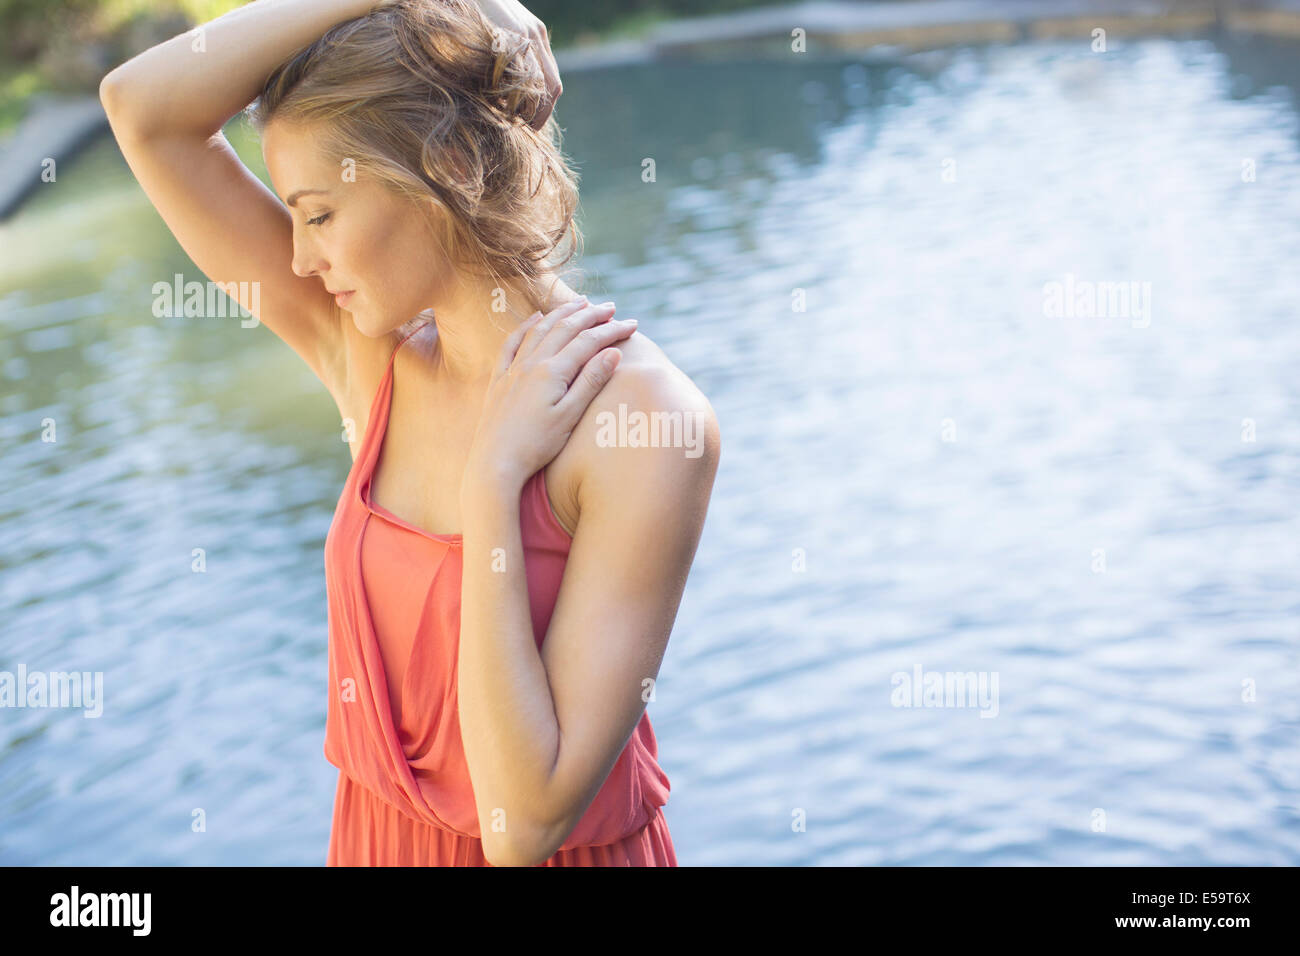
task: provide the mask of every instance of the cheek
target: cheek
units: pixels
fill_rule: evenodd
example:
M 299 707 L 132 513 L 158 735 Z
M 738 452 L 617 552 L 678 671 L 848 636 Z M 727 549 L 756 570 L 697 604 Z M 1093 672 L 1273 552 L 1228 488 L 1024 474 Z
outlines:
M 385 235 L 383 247 L 388 251 L 386 266 L 392 286 L 426 299 L 434 290 L 443 286 L 453 278 L 448 262 L 442 254 L 437 239 L 421 221 L 413 220 L 400 225 L 390 226 Z
M 392 288 L 401 286 L 412 278 L 412 264 L 411 260 L 413 245 L 401 227 L 390 221 L 376 220 L 365 230 L 352 247 L 352 262 L 357 271 L 357 279 L 377 288 Z
M 374 197 L 364 205 L 366 214 L 348 240 L 348 273 L 367 288 L 367 307 L 410 314 L 425 308 L 451 278 L 446 262 L 439 249 L 438 242 L 423 217 L 411 205 L 392 201 L 387 197 Z

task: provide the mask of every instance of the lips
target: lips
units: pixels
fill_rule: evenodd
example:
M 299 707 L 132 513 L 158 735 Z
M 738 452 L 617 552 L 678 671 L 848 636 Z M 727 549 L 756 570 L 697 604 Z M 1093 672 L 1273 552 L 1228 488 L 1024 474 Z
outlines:
M 338 305 L 342 306 L 352 297 L 356 290 L 347 290 L 342 292 L 333 293 Z

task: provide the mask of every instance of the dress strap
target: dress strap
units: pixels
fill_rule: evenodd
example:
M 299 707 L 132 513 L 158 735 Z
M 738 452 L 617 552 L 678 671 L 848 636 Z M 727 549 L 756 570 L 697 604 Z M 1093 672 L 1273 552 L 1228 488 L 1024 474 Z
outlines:
M 407 340 L 427 326 L 430 323 L 424 323 L 413 330 L 406 335 L 402 339 L 392 351 L 388 364 L 390 369 L 394 361 L 397 353 Z

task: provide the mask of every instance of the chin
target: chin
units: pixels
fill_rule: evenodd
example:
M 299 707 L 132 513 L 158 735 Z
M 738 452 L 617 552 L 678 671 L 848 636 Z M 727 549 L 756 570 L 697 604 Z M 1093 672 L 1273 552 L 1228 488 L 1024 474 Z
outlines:
M 387 334 L 389 330 L 385 328 L 375 328 L 371 317 L 363 313 L 353 312 L 346 309 L 342 311 L 349 312 L 356 329 L 363 335 L 370 338 L 379 338 Z
M 356 316 L 353 316 L 354 324 L 360 334 L 368 338 L 375 339 L 381 338 L 388 333 L 383 330 L 376 330 L 368 326 L 365 322 L 357 320 Z
M 391 321 L 381 322 L 377 324 L 364 315 L 359 315 L 354 313 L 352 317 L 354 324 L 360 333 L 369 338 L 378 340 L 414 327 L 415 323 L 411 320 L 395 323 Z

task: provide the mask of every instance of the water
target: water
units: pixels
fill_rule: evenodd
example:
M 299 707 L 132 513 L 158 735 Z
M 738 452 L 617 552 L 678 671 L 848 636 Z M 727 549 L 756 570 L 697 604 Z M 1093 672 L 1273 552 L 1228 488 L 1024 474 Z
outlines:
M 709 518 L 650 709 L 673 790 L 666 812 L 683 865 L 970 864 L 1268 865 L 1300 863 L 1300 613 L 1297 258 L 1300 254 L 1300 61 L 1287 44 L 1186 38 L 1122 41 L 1100 56 L 1081 43 L 948 50 L 912 56 L 640 67 L 567 77 L 559 117 L 583 174 L 583 224 L 593 291 L 614 298 L 708 395 L 721 421 L 724 449 Z M 0 486 L 0 669 L 104 671 L 104 717 L 30 708 L 0 711 L 0 862 L 12 864 L 323 864 L 336 771 L 323 760 L 326 624 L 322 545 L 350 460 L 331 399 L 296 355 L 267 331 L 220 319 L 153 319 L 151 283 L 198 277 L 106 139 L 0 232 L 0 420 L 6 479 Z M 996 717 L 973 706 L 893 707 L 893 676 L 918 670 L 997 676 Z M 1140 295 L 1125 313 L 1046 315 L 1045 283 L 1134 282 Z M 232 132 L 243 157 L 264 177 L 256 145 Z M 55 420 L 57 442 L 41 442 L 44 418 Z

